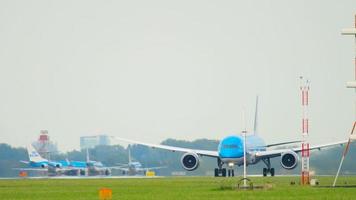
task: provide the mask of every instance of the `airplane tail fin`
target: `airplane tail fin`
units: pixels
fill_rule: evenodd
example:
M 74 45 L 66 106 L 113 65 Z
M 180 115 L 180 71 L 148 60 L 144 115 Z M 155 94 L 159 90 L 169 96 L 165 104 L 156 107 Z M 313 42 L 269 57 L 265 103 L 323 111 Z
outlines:
M 29 145 L 27 148 L 29 159 L 30 162 L 48 162 L 48 160 L 41 157 L 41 156 L 35 149 L 32 145 Z
M 90 162 L 90 160 L 89 149 L 87 147 L 86 152 L 86 162 Z
M 260 97 L 256 96 L 255 112 L 254 123 L 254 135 L 257 135 L 258 129 L 257 131 L 258 125 L 258 98 Z
M 130 145 L 128 145 L 128 162 L 131 163 L 132 161 L 131 156 Z

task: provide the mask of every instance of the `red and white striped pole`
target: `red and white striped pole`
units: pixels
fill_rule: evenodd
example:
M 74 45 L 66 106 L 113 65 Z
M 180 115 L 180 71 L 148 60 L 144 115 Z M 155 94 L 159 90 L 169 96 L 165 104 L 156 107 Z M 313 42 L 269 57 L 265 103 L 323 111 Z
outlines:
M 302 115 L 302 153 L 302 159 L 301 180 L 301 184 L 304 185 L 308 185 L 310 182 L 309 163 L 309 159 L 310 155 L 308 139 L 309 129 L 308 109 L 309 101 L 309 88 L 310 90 L 309 84 L 309 80 L 304 80 L 303 77 L 300 77 L 301 82 L 300 89 L 301 93 Z

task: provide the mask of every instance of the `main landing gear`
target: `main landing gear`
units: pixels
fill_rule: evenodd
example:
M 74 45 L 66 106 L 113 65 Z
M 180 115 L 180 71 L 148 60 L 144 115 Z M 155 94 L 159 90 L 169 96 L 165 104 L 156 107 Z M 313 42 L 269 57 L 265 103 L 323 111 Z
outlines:
M 214 176 L 217 177 L 226 177 L 227 174 L 228 176 L 229 177 L 234 177 L 234 169 L 230 168 L 230 169 L 223 168 L 223 163 L 222 163 L 220 158 L 218 158 L 217 163 L 218 161 L 217 165 L 218 163 L 218 168 L 215 168 L 214 172 Z
M 226 168 L 220 168 L 222 169 L 216 168 L 215 168 L 214 172 L 214 176 L 217 177 L 226 177 Z
M 265 158 L 267 159 L 262 159 L 262 161 L 266 164 L 267 168 L 263 168 L 263 176 L 266 177 L 268 173 L 270 173 L 272 177 L 273 176 L 275 175 L 275 169 L 273 168 L 271 168 L 270 158 Z
M 228 169 L 228 177 L 234 177 L 234 169 Z

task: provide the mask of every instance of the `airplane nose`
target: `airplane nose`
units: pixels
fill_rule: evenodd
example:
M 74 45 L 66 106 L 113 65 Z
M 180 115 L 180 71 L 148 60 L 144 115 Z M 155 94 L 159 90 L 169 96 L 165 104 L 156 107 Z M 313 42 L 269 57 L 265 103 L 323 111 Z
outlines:
M 236 148 L 238 149 L 230 150 L 224 150 L 220 152 L 220 157 L 225 158 L 236 158 L 243 157 L 243 150 L 240 148 Z

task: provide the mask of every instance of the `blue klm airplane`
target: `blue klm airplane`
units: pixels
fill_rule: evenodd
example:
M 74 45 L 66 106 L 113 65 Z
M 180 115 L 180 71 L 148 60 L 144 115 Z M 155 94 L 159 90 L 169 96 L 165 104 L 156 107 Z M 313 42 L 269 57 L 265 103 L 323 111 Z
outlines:
M 85 173 L 85 168 L 87 167 L 87 163 L 86 162 L 78 161 L 70 161 L 66 160 L 54 161 L 50 161 L 46 159 L 45 159 L 34 149 L 32 145 L 30 145 L 27 149 L 28 153 L 29 161 L 19 161 L 29 166 L 26 168 L 15 168 L 15 170 L 28 171 L 39 171 L 48 172 L 48 175 L 52 176 L 61 175 L 59 174 L 74 175 L 84 175 Z
M 111 174 L 111 169 L 116 167 L 105 167 L 101 162 L 95 161 L 91 161 L 89 158 L 89 154 L 87 150 L 87 157 L 86 161 L 68 161 L 70 160 L 51 161 L 44 159 L 31 145 L 27 148 L 29 159 L 29 161 L 19 161 L 26 164 L 30 167 L 26 168 L 16 168 L 14 169 L 25 171 L 47 171 L 49 175 L 54 175 L 54 176 L 63 174 L 66 175 L 106 175 L 106 176 Z
M 184 153 L 181 158 L 181 162 L 182 166 L 185 170 L 192 171 L 198 168 L 200 160 L 200 157 L 204 156 L 216 158 L 218 168 L 215 168 L 214 172 L 215 176 L 234 176 L 234 165 L 240 166 L 244 164 L 244 139 L 243 135 L 232 135 L 222 139 L 219 144 L 217 151 L 202 150 L 177 147 L 165 145 L 150 144 L 116 137 L 117 139 L 125 142 L 143 145 L 153 148 L 157 148 L 167 150 L 174 152 L 180 152 Z M 280 163 L 283 168 L 290 170 L 296 167 L 299 159 L 298 154 L 302 151 L 301 147 L 293 148 L 281 147 L 277 149 L 269 149 L 272 147 L 296 143 L 300 143 L 300 141 L 292 141 L 267 145 L 261 137 L 257 133 L 257 118 L 258 96 L 256 100 L 256 105 L 254 125 L 254 130 L 251 134 L 246 132 L 246 165 L 252 165 L 261 161 L 267 166 L 263 170 L 263 176 L 267 176 L 268 172 L 271 176 L 275 176 L 275 170 L 271 166 L 270 158 L 280 157 Z M 312 146 L 311 145 L 310 150 L 319 149 L 336 145 L 341 145 L 347 142 L 347 140 L 325 144 Z M 228 167 L 228 171 L 224 168 L 224 164 Z

